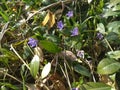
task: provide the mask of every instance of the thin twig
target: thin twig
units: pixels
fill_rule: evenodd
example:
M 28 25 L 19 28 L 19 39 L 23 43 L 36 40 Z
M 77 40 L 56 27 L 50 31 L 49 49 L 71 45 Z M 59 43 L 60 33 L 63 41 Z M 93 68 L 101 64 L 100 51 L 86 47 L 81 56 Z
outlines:
M 70 81 L 68 74 L 66 63 L 65 61 L 64 64 L 66 76 L 67 78 L 65 79 L 67 79 L 70 90 L 71 90 L 71 86 Z
M 111 51 L 113 51 L 113 50 L 107 39 L 105 37 L 105 40 L 107 44 Z
M 66 4 L 72 2 L 74 0 L 66 0 L 64 1 L 59 1 L 46 6 L 42 8 L 35 12 L 26 19 L 26 22 L 32 17 L 36 14 L 41 12 L 42 11 L 55 6 L 59 5 L 63 3 Z
M 24 64 L 30 71 L 30 68 L 22 58 L 13 47 L 11 43 L 11 48 L 14 52 Z
M 27 45 L 27 46 L 31 53 L 34 55 L 34 53 L 28 44 Z
M 23 84 L 23 82 L 11 75 L 7 73 L 5 73 L 5 75 L 10 77 L 11 78 L 17 81 L 22 84 Z M 2 72 L 1 70 L 0 73 L 4 74 L 3 70 Z M 30 86 L 25 85 L 28 89 L 29 87 Z
M 65 78 L 67 78 L 65 72 L 60 64 L 59 65 L 61 70 Z
M 64 57 L 64 65 L 65 69 L 66 79 L 68 83 L 69 89 L 71 90 L 72 89 L 70 81 L 68 74 L 66 63 L 66 58 L 65 60 L 66 51 L 63 57 Z M 63 37 L 63 42 L 65 42 L 65 37 Z M 64 46 L 64 50 L 65 52 L 65 48 Z

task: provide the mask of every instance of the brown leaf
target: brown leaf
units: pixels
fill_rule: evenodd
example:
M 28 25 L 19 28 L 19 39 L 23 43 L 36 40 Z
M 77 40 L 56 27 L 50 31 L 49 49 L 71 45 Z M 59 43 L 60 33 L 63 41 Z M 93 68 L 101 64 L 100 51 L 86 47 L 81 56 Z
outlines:
M 63 9 L 59 9 L 55 11 L 55 15 L 58 21 L 61 17 L 63 12 Z
M 112 85 L 113 84 L 108 75 L 100 75 L 100 78 L 99 78 L 101 82 L 105 83 L 109 85 Z
M 44 26 L 47 24 L 50 18 L 50 13 L 49 10 L 42 23 L 43 27 Z
M 73 52 L 66 50 L 67 51 L 62 51 L 59 55 L 60 58 L 64 59 L 65 56 L 65 59 L 72 61 L 76 61 L 77 57 L 76 57 L 74 53 L 73 55 Z
M 39 62 L 43 62 L 43 53 L 41 48 L 39 47 L 35 47 L 34 50 L 35 55 L 38 55 L 41 61 Z
M 44 26 L 48 23 L 48 24 L 50 28 L 53 27 L 54 23 L 55 25 L 55 14 L 54 14 L 50 11 L 49 10 L 42 23 L 43 27 Z
M 50 81 L 51 80 L 53 84 L 49 87 L 51 87 L 51 89 L 58 90 L 67 90 L 63 81 L 60 75 L 56 73 L 55 73 L 50 77 Z
M 53 26 L 55 23 L 55 13 L 54 15 L 51 11 L 50 13 L 50 17 L 49 22 L 50 27 L 54 27 Z

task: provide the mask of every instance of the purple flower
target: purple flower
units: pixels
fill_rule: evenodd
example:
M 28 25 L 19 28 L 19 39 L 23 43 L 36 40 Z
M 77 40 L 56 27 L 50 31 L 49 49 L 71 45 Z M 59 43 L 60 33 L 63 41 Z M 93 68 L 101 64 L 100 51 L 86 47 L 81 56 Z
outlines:
M 79 34 L 78 29 L 78 27 L 75 27 L 71 32 L 71 36 L 75 36 Z
M 72 88 L 72 90 L 79 90 L 79 88 Z
M 104 39 L 103 38 L 103 34 L 99 32 L 97 34 L 97 38 L 100 40 Z
M 83 59 L 84 59 L 84 51 L 82 50 L 80 50 L 77 52 L 77 56 Z
M 37 46 L 38 41 L 33 38 L 29 38 L 28 45 L 33 48 Z
M 57 22 L 57 27 L 61 30 L 62 30 L 64 26 L 62 21 L 58 21 L 60 22 Z
M 71 17 L 73 17 L 73 11 L 67 11 L 69 12 L 65 15 L 70 18 Z

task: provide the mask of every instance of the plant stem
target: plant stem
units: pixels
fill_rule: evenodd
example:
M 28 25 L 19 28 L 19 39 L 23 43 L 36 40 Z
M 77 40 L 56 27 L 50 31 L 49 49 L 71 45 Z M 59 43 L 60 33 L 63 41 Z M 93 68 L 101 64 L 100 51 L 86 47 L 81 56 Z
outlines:
M 105 40 L 107 44 L 111 51 L 113 51 L 113 50 L 107 39 L 105 37 Z
M 25 65 L 30 71 L 30 68 L 22 58 L 13 47 L 11 43 L 11 48 L 16 55 L 18 56 L 21 61 L 21 63 L 22 61 L 24 65 L 25 63 Z
M 66 63 L 64 62 L 65 71 L 66 75 L 66 79 L 67 79 L 70 90 L 71 90 L 71 86 L 70 81 L 68 74 Z M 64 61 L 65 61 L 65 60 L 64 59 Z
M 4 73 L 4 71 L 0 71 L 0 73 L 5 74 L 7 76 L 8 76 L 13 79 L 17 81 L 22 84 L 23 84 L 23 82 L 11 75 L 7 73 Z M 30 86 L 24 85 L 28 88 Z

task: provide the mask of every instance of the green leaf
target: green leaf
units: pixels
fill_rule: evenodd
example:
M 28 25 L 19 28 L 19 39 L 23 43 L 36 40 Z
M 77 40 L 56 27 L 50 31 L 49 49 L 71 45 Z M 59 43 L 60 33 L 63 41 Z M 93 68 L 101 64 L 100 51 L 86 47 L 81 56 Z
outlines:
M 100 24 L 97 24 L 97 31 L 101 32 L 99 33 L 105 34 L 105 28 L 103 24 L 102 23 L 98 23 Z
M 117 5 L 119 2 L 120 4 L 120 0 L 110 0 L 109 8 L 110 7 Z
M 34 56 L 30 64 L 30 72 L 33 77 L 36 78 L 37 72 L 38 74 L 40 60 L 39 56 L 35 55 Z
M 20 88 L 16 87 L 16 86 L 9 83 L 6 83 L 0 82 L 0 86 L 3 86 L 7 87 L 12 90 L 20 90 Z M 8 89 L 7 88 L 7 90 L 8 90 Z
M 27 46 L 24 46 L 23 48 L 24 50 L 23 55 L 23 59 L 27 59 L 29 56 L 29 59 L 32 54 L 30 50 Z
M 0 48 L 0 53 L 2 53 L 2 55 L 0 55 L 0 61 L 4 60 L 5 59 L 14 60 L 12 61 L 17 60 L 18 60 L 18 57 L 11 51 L 4 48 Z
M 5 21 L 8 21 L 9 19 L 7 15 L 8 14 L 4 15 L 6 14 L 1 11 L 0 12 L 1 17 L 2 16 Z
M 74 66 L 74 70 L 82 75 L 90 77 L 91 74 L 89 73 L 91 72 L 87 71 L 89 70 L 79 64 L 77 64 Z
M 107 25 L 108 30 L 108 34 L 109 32 L 113 32 L 116 33 L 120 35 L 120 29 L 119 31 L 120 25 L 120 21 L 115 21 L 113 22 L 112 22 Z
M 107 56 L 109 56 L 109 58 L 119 59 L 120 57 L 120 50 L 115 50 L 117 51 L 111 51 L 107 53 Z
M 41 40 L 40 43 L 43 48 L 49 52 L 54 53 L 60 52 L 61 50 L 62 49 L 55 44 L 54 43 L 47 40 Z
M 111 9 L 107 9 L 109 10 L 106 10 L 105 15 L 104 13 L 103 17 L 115 16 L 120 15 L 120 12 L 115 11 Z
M 119 45 L 120 43 L 120 37 L 119 39 L 120 35 L 116 34 L 118 33 L 111 32 L 107 34 L 105 38 L 107 39 L 109 43 L 115 45 Z
M 117 5 L 111 9 L 114 11 L 119 11 L 120 9 L 120 5 Z
M 49 41 L 51 41 L 55 43 L 60 43 L 60 41 L 58 37 L 54 35 L 45 35 L 44 37 Z
M 103 83 L 96 82 L 98 83 L 92 82 L 88 82 L 87 84 L 83 84 L 83 87 L 82 85 L 80 90 L 111 90 L 111 87 Z
M 2 87 L 1 85 L 1 90 L 7 90 L 7 88 L 3 85 Z
M 112 74 L 119 70 L 120 68 L 120 63 L 113 59 L 107 58 L 103 58 L 105 59 L 101 60 L 99 64 L 98 63 L 97 72 L 100 74 Z

